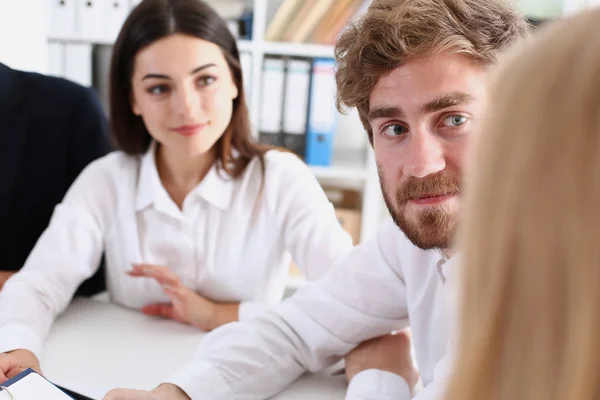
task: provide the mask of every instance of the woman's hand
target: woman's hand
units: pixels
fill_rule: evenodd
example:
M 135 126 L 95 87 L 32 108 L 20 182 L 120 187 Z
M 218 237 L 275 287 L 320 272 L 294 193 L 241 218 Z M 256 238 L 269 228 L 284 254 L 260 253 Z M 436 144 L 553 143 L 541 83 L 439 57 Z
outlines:
M 237 320 L 238 304 L 220 304 L 209 300 L 183 285 L 178 276 L 165 266 L 145 264 L 134 264 L 132 270 L 127 273 L 134 277 L 145 277 L 154 279 L 159 283 L 170 300 L 170 304 L 153 304 L 143 307 L 141 311 L 148 315 L 159 316 L 195 326 L 205 331 L 209 331 L 225 323 Z

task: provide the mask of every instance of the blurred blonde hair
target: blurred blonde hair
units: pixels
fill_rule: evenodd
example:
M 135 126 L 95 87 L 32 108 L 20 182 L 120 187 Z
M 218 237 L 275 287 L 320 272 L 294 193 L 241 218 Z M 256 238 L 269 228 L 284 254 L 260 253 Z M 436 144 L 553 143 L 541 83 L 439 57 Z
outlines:
M 503 59 L 493 80 L 489 109 L 475 144 L 466 186 L 465 217 L 459 239 L 463 254 L 460 320 L 460 337 L 455 375 L 448 389 L 447 399 L 458 400 L 583 400 L 600 398 L 600 13 L 600 9 L 550 24 Z

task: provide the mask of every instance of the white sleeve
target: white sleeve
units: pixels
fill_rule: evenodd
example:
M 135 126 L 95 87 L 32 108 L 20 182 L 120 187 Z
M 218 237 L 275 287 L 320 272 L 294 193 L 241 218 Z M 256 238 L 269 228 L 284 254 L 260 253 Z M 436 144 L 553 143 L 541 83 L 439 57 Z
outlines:
M 295 263 L 309 281 L 320 278 L 345 255 L 353 248 L 352 238 L 341 226 L 336 216 L 334 207 L 328 199 L 319 183 L 306 164 L 293 154 L 277 151 L 269 151 L 266 156 L 267 167 L 264 190 L 267 206 L 283 238 L 286 250 L 290 252 Z M 240 304 L 238 319 L 242 321 L 250 319 L 268 309 L 272 309 L 276 305 L 257 301 L 245 301 Z
M 309 283 L 282 304 L 247 321 L 228 324 L 208 334 L 203 340 L 193 362 L 168 380 L 183 389 L 191 398 L 232 399 L 262 399 L 270 397 L 283 389 L 305 371 L 317 371 L 336 362 L 361 342 L 408 326 L 404 278 L 392 266 L 398 264 L 393 258 L 398 229 L 392 224 L 384 223 L 375 238 L 355 248 L 317 282 Z
M 268 207 L 281 233 L 286 248 L 291 254 L 294 262 L 308 280 L 314 280 L 323 276 L 326 272 L 330 268 L 353 248 L 352 238 L 341 226 L 336 216 L 334 208 L 313 173 L 306 164 L 293 154 L 272 151 L 267 154 L 268 166 L 271 166 L 265 186 Z
M 386 371 L 371 369 L 359 373 L 350 382 L 345 400 L 411 400 L 411 391 L 407 383 L 401 376 Z M 413 397 L 413 400 L 441 400 L 444 398 L 445 390 L 449 377 L 451 371 L 449 357 L 446 356 L 436 364 L 434 372 L 434 380 Z
M 367 370 L 356 375 L 350 383 L 346 396 L 346 400 L 407 400 L 411 398 L 410 388 L 404 379 L 398 375 L 380 370 Z M 447 353 L 436 365 L 434 369 L 433 380 L 412 398 L 415 400 L 444 400 L 445 391 L 452 372 L 452 363 L 456 355 L 456 338 L 457 334 L 455 325 L 451 332 L 451 336 L 448 342 Z M 451 269 L 451 273 L 448 277 L 444 290 L 444 296 L 446 297 L 447 311 L 450 321 L 455 321 L 457 314 L 457 297 L 459 293 L 456 286 L 456 271 Z M 455 259 L 455 265 L 460 264 Z
M 398 375 L 390 372 L 373 369 L 369 369 L 359 373 L 350 381 L 345 400 L 407 400 L 411 398 L 411 391 L 408 385 L 404 379 Z
M 41 236 L 29 256 L 23 268 L 9 280 L 0 292 L 0 353 L 17 349 L 27 349 L 40 357 L 43 342 L 55 317 L 67 307 L 77 287 L 97 270 L 103 250 L 103 234 L 108 221 L 115 190 L 111 185 L 107 163 L 113 161 L 103 158 L 90 164 L 75 181 L 67 193 L 62 203 L 56 207 L 48 227 Z

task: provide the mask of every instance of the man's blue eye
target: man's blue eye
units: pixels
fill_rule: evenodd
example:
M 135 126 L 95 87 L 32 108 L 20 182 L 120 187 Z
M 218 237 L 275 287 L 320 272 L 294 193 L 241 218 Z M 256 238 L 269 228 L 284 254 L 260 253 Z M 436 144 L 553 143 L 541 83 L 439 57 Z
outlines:
M 463 125 L 468 120 L 467 117 L 460 115 L 453 115 L 446 117 L 441 124 L 447 127 L 457 127 Z

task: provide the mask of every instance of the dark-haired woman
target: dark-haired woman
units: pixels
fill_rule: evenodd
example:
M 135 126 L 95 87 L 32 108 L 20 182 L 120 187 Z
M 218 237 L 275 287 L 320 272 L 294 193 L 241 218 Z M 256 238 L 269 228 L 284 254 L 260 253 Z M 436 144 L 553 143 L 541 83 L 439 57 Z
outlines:
M 207 331 L 233 320 L 248 318 L 267 304 L 281 300 L 291 255 L 310 280 L 319 276 L 352 246 L 350 236 L 340 227 L 332 206 L 309 169 L 293 154 L 262 148 L 252 141 L 245 102 L 238 50 L 225 22 L 210 7 L 197 0 L 145 0 L 129 15 L 114 46 L 111 70 L 111 100 L 110 113 L 113 137 L 120 150 L 95 162 L 82 172 L 54 213 L 50 225 L 33 250 L 23 269 L 7 282 L 0 295 L 0 352 L 11 352 L 14 365 L 36 367 L 44 338 L 56 316 L 66 308 L 77 286 L 94 273 L 104 253 L 107 269 L 107 285 L 111 300 L 123 306 L 185 322 Z

